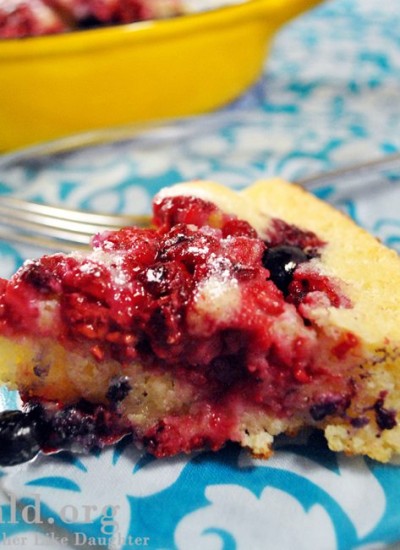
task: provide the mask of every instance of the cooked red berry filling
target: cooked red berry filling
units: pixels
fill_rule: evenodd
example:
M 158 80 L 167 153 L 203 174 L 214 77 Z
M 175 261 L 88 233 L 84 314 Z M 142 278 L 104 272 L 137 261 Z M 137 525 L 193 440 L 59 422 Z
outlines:
M 318 251 L 326 244 L 314 233 L 310 231 L 301 229 L 294 225 L 279 219 L 273 219 L 267 231 L 268 237 L 268 245 L 272 247 L 279 245 L 295 246 L 302 249 L 310 258 L 318 255 Z
M 318 328 L 314 327 L 309 312 L 313 302 L 320 304 L 324 300 L 335 307 L 349 307 L 336 284 L 318 273 L 309 261 L 319 255 L 325 244 L 315 235 L 275 219 L 269 230 L 269 242 L 262 241 L 247 222 L 225 214 L 212 204 L 193 197 L 174 197 L 155 203 L 154 228 L 145 230 L 131 227 L 97 236 L 93 239 L 93 251 L 87 255 L 54 255 L 26 263 L 10 282 L 0 284 L 0 330 L 6 334 L 56 335 L 59 342 L 68 349 L 90 354 L 99 363 L 116 360 L 123 368 L 119 376 L 113 378 L 104 394 L 108 409 L 117 411 L 132 396 L 135 380 L 129 377 L 129 365 L 139 363 L 149 374 L 167 373 L 192 391 L 184 413 L 173 411 L 140 433 L 156 454 L 172 454 L 172 448 L 187 450 L 207 444 L 215 449 L 232 436 L 238 410 L 244 402 L 283 419 L 299 412 L 317 421 L 335 411 L 344 412 L 353 389 L 343 374 L 329 371 L 328 357 L 318 362 Z M 352 335 L 345 334 L 327 352 L 344 359 L 358 344 Z M 43 303 L 54 305 L 52 323 L 43 323 Z M 324 401 L 313 402 L 320 385 L 329 387 L 329 394 Z

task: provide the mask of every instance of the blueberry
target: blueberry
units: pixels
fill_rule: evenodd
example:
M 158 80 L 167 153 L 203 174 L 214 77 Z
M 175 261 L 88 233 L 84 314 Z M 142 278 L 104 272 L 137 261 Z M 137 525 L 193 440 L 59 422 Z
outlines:
M 127 377 L 117 377 L 112 379 L 106 395 L 106 396 L 111 402 L 116 403 L 123 401 L 129 393 L 132 388 Z
M 286 245 L 279 245 L 267 249 L 264 253 L 262 260 L 264 266 L 269 270 L 271 279 L 282 292 L 287 293 L 289 285 L 292 280 L 293 274 L 299 264 L 308 261 L 308 257 L 302 249 L 296 246 Z
M 369 424 L 369 419 L 366 417 L 359 417 L 357 418 L 351 418 L 350 421 L 351 425 L 356 428 L 362 428 Z
M 32 418 L 30 414 L 17 410 L 0 412 L 0 466 L 11 466 L 29 461 L 35 457 L 40 450 L 40 437 L 37 422 Z
M 389 430 L 394 428 L 397 424 L 396 417 L 396 413 L 394 410 L 390 410 L 384 407 L 384 398 L 379 398 L 374 405 L 375 416 L 377 424 L 381 430 Z
M 334 401 L 327 401 L 320 403 L 314 404 L 310 409 L 310 415 L 315 421 L 319 421 L 323 420 L 326 416 L 331 415 L 336 413 L 338 409 L 338 403 Z
M 312 418 L 316 421 L 321 421 L 327 416 L 335 414 L 341 414 L 350 406 L 349 398 L 345 396 L 330 395 L 325 397 L 321 402 L 313 404 L 310 408 L 310 414 Z

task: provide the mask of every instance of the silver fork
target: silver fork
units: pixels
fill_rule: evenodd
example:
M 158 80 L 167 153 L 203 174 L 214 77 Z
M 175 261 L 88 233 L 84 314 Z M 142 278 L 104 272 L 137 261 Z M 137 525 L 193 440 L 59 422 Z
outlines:
M 107 230 L 113 230 L 132 225 L 143 227 L 150 226 L 150 216 L 142 215 L 117 215 L 96 213 L 34 203 L 9 196 L 0 196 L 0 239 L 53 250 L 66 251 L 81 249 L 87 249 L 91 238 L 94 234 Z
M 95 234 L 108 229 L 112 230 L 127 226 L 149 227 L 151 220 L 149 215 L 102 214 L 34 203 L 9 196 L 2 195 L 0 199 L 0 239 L 12 242 L 17 242 L 37 247 L 67 252 L 73 249 L 87 249 L 91 238 Z M 351 179 L 353 184 L 362 186 L 371 185 L 376 185 L 384 172 L 393 169 L 400 170 L 400 155 L 396 154 L 362 164 L 348 167 L 299 180 L 296 183 L 310 189 L 334 181 L 339 183 L 342 177 L 347 176 L 346 183 Z

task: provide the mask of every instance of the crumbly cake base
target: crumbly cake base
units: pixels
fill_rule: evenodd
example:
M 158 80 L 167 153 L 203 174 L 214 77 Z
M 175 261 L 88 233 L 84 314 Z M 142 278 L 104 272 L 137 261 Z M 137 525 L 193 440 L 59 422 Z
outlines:
M 3 372 L 7 372 L 9 389 L 19 389 L 27 403 L 34 401 L 73 403 L 83 399 L 90 403 L 109 405 L 104 391 L 114 377 L 121 375 L 121 367 L 114 361 L 102 361 L 101 369 L 90 353 L 85 355 L 68 351 L 63 347 L 49 339 L 26 339 L 11 340 L 0 336 L 0 344 Z M 134 428 L 136 443 L 141 444 L 141 437 L 162 418 L 170 414 L 182 419 L 187 415 L 196 396 L 192 388 L 174 379 L 167 373 L 149 374 L 136 363 L 124 366 L 124 372 L 132 386 L 133 390 L 125 400 L 117 415 L 125 420 L 121 424 L 121 437 Z M 271 455 L 274 436 L 282 433 L 293 434 L 301 428 L 303 423 L 301 419 L 278 419 L 262 413 L 256 408 L 249 407 L 239 412 L 231 434 L 231 440 L 250 450 L 255 456 L 267 458 Z M 44 379 L 37 376 L 38 370 L 46 369 L 48 373 Z M 207 426 L 203 425 L 202 430 L 207 432 Z M 13 381 L 19 380 L 17 387 Z M 101 438 L 97 444 L 102 445 Z M 116 432 L 116 440 L 120 435 Z

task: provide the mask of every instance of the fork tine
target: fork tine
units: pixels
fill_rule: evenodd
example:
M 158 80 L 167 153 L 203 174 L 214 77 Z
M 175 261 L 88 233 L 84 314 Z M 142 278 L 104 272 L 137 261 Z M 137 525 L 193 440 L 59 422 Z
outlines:
M 103 228 L 107 227 L 112 228 L 132 225 L 141 226 L 149 226 L 149 216 L 147 215 L 103 214 L 71 209 L 63 207 L 52 206 L 31 202 L 8 196 L 2 196 L 0 200 L 0 206 L 22 212 L 28 215 L 35 214 L 41 217 L 47 217 L 71 221 L 82 222 L 95 226 L 97 225 Z
M 41 249 L 47 249 L 53 251 L 65 252 L 78 251 L 86 251 L 89 249 L 88 244 L 81 244 L 71 241 L 64 241 L 56 239 L 57 238 L 39 236 L 30 234 L 17 232 L 10 230 L 0 228 L 0 240 L 22 244 Z
M 150 226 L 150 216 L 137 216 L 100 214 L 33 203 L 12 197 L 4 197 L 0 197 L 0 226 L 4 227 L 0 231 L 0 239 L 28 244 L 39 247 L 62 251 L 69 251 L 73 249 L 87 248 L 91 238 L 95 234 L 108 229 L 113 230 L 126 226 Z
M 0 204 L 0 213 L 1 219 L 0 224 L 15 228 L 24 231 L 37 233 L 43 235 L 48 235 L 50 231 L 52 235 L 56 236 L 61 239 L 67 238 L 75 240 L 78 242 L 86 242 L 90 236 L 105 228 L 100 225 L 96 225 L 43 216 L 29 212 L 22 211 L 14 211 Z

